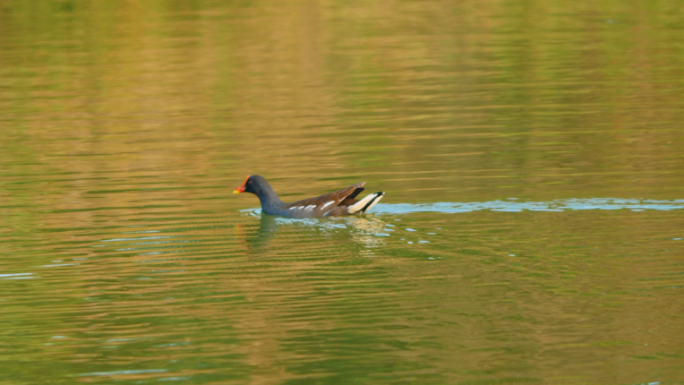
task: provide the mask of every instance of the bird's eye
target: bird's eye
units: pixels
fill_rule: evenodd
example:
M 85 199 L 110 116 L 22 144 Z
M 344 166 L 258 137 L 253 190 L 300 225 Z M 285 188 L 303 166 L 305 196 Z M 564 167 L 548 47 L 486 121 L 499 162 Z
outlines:
M 247 183 L 251 185 L 251 184 L 254 182 L 250 181 Z

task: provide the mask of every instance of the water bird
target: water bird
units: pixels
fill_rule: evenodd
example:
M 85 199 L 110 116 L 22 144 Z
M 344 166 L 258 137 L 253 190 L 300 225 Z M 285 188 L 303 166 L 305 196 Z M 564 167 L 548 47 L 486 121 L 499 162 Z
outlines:
M 258 175 L 248 175 L 243 184 L 233 191 L 234 194 L 247 192 L 255 194 L 260 200 L 263 213 L 270 215 L 277 215 L 292 218 L 304 218 L 338 216 L 357 215 L 367 212 L 384 196 L 384 192 L 379 192 L 368 195 L 362 199 L 357 201 L 355 197 L 364 190 L 365 182 L 361 182 L 340 190 L 332 192 L 316 197 L 306 199 L 291 203 L 283 203 L 266 179 Z

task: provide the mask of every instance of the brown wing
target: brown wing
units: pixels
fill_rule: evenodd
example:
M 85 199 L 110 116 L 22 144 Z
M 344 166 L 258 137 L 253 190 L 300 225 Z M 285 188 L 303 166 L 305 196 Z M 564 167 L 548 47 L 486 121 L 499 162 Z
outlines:
M 354 202 L 354 197 L 364 190 L 361 186 L 365 186 L 365 182 L 361 182 L 346 188 L 316 197 L 302 200 L 288 204 L 283 208 L 288 209 L 305 210 L 310 211 L 313 216 L 319 216 L 343 203 L 347 205 Z M 308 206 L 311 210 L 306 210 Z

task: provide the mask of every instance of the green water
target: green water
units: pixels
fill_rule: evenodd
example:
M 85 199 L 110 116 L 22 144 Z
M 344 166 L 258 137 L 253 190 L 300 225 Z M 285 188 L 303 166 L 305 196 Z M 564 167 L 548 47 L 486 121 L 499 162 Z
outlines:
M 678 1 L 484 1 L 291 2 L 165 1 L 6 1 L 0 7 L 0 384 L 156 383 L 205 384 L 680 384 L 684 382 L 684 132 L 684 14 Z M 250 174 L 265 175 L 285 201 L 294 201 L 365 181 L 369 190 L 387 192 L 374 214 L 361 218 L 298 220 L 261 217 L 255 196 L 229 194 Z

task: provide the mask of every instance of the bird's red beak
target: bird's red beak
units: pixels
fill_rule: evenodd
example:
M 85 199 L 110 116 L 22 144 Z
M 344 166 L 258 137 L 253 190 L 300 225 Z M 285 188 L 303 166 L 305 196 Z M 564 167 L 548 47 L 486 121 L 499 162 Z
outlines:
M 249 174 L 241 186 L 237 188 L 233 191 L 233 194 L 236 194 L 243 193 L 245 190 L 247 182 L 250 176 Z

